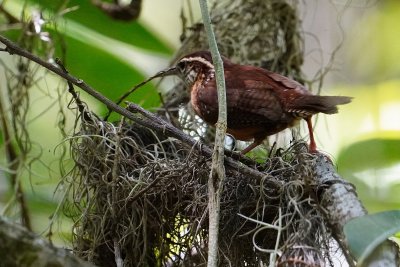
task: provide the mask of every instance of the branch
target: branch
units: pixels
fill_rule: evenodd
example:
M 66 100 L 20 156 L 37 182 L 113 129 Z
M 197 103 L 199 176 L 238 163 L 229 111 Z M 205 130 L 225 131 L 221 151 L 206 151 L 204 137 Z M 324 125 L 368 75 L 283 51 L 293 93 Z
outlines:
M 92 96 L 105 105 L 111 110 L 131 120 L 140 125 L 163 135 L 175 138 L 181 141 L 185 144 L 192 147 L 196 147 L 201 154 L 207 157 L 212 157 L 212 150 L 207 146 L 195 140 L 181 130 L 144 109 L 134 104 L 129 104 L 130 108 L 136 112 L 139 112 L 150 120 L 144 120 L 136 116 L 128 110 L 118 105 L 98 92 L 83 81 L 71 75 L 61 68 L 45 61 L 25 50 L 6 38 L 0 35 L 0 42 L 6 45 L 5 49 L 0 47 L 0 51 L 4 51 L 9 53 L 18 55 L 31 60 L 42 66 L 85 91 L 87 93 Z M 242 173 L 260 180 L 264 179 L 267 175 L 245 165 L 231 158 L 225 157 L 225 164 L 236 170 L 240 170 Z
M 319 199 L 317 201 L 323 210 L 322 211 L 325 217 L 325 221 L 331 228 L 335 238 L 340 246 L 350 266 L 355 266 L 355 258 L 350 254 L 345 237 L 343 232 L 343 228 L 346 223 L 352 219 L 367 214 L 366 210 L 358 198 L 354 186 L 345 180 L 337 174 L 331 161 L 324 155 L 320 153 L 316 155 L 315 174 L 313 178 L 316 184 L 317 194 Z M 379 246 L 370 256 L 366 261 L 363 266 L 399 266 L 399 260 L 397 257 L 397 249 L 395 244 L 387 240 Z
M 218 264 L 218 243 L 220 208 L 220 200 L 223 187 L 223 183 L 225 179 L 224 156 L 224 142 L 227 126 L 226 88 L 225 87 L 224 68 L 212 27 L 206 0 L 199 0 L 203 21 L 215 70 L 218 96 L 218 120 L 216 126 L 216 135 L 210 176 L 208 182 L 208 198 L 209 220 L 208 245 L 208 256 L 207 267 L 216 267 Z
M 94 267 L 94 265 L 88 262 L 83 261 L 64 249 L 57 248 L 46 241 L 38 237 L 33 233 L 20 226 L 8 221 L 3 217 L 0 216 L 0 255 L 1 261 L 0 266 L 18 266 L 35 267 L 50 266 L 59 267 L 63 266 L 68 267 Z
M 313 177 L 317 192 L 318 202 L 324 211 L 326 220 L 337 234 L 336 238 L 349 258 L 350 265 L 354 262 L 348 252 L 342 229 L 345 223 L 351 219 L 365 214 L 366 212 L 363 206 L 358 199 L 353 186 L 338 175 L 331 161 L 327 159 L 325 155 L 321 154 L 316 154 L 317 159 L 314 168 L 315 175 Z M 0 42 L 6 45 L 5 49 L 0 47 L 0 51 L 5 51 L 11 54 L 16 54 L 31 60 L 44 67 L 87 92 L 112 110 L 142 126 L 150 129 L 160 134 L 178 139 L 183 143 L 189 146 L 194 147 L 203 155 L 207 157 L 211 157 L 213 152 L 209 147 L 195 140 L 177 128 L 150 112 L 134 104 L 129 104 L 128 109 L 141 113 L 146 119 L 137 116 L 128 110 L 121 107 L 96 91 L 81 80 L 70 75 L 60 68 L 56 66 L 44 61 L 23 49 L 4 37 L 0 35 Z M 260 181 L 267 178 L 268 174 L 262 173 L 255 169 L 233 159 L 225 156 L 224 162 L 231 170 L 240 172 L 245 175 Z M 380 250 L 374 254 L 374 262 L 377 259 L 388 262 L 393 266 L 397 266 L 394 244 L 383 243 L 379 248 Z

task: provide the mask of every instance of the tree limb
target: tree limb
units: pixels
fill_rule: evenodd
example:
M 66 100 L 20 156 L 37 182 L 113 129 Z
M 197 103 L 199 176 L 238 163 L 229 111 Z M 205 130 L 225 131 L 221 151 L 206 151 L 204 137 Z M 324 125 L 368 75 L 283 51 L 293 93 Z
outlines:
M 331 228 L 334 236 L 341 248 L 350 266 L 355 266 L 355 258 L 351 255 L 347 245 L 347 242 L 343 232 L 344 225 L 353 218 L 359 217 L 367 214 L 366 210 L 358 198 L 354 186 L 338 175 L 330 159 L 321 153 L 316 155 L 316 161 L 314 169 L 315 174 L 313 178 L 316 185 L 318 199 L 317 200 L 325 217 L 325 221 Z M 380 245 L 364 263 L 363 267 L 372 266 L 399 266 L 400 263 L 397 254 L 398 249 L 394 243 L 387 241 Z
M 3 217 L 0 216 L 0 257 L 1 261 L 0 266 L 11 266 L 42 267 L 46 266 L 61 267 L 94 267 L 94 265 L 88 262 L 83 261 L 66 250 L 64 249 L 57 248 L 21 226 L 8 221 Z

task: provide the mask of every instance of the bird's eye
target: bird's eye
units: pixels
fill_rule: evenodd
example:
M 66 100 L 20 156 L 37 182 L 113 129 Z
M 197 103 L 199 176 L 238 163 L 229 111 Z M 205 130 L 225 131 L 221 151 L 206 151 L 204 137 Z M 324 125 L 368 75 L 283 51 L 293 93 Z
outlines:
M 181 61 L 179 62 L 178 62 L 177 66 L 178 70 L 182 73 L 184 73 L 186 68 L 186 63 L 185 61 Z

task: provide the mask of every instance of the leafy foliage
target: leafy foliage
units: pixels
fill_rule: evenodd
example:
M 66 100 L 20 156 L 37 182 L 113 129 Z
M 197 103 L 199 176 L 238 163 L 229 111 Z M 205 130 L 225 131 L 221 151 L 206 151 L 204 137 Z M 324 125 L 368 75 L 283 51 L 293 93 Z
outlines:
M 337 161 L 338 165 L 344 172 L 349 171 L 360 171 L 368 169 L 372 166 L 375 168 L 383 168 L 391 166 L 400 162 L 400 155 L 399 151 L 400 143 L 400 139 L 393 139 L 375 138 L 362 141 L 356 142 L 345 148 L 340 154 Z
M 356 218 L 348 222 L 344 227 L 344 231 L 350 248 L 358 260 L 358 265 L 362 266 L 363 262 L 373 251 L 378 245 L 397 232 L 400 231 L 400 212 L 398 209 L 393 211 L 388 211 Z
M 116 99 L 129 89 L 144 79 L 147 75 L 135 62 L 135 55 L 128 57 L 120 53 L 129 49 L 153 56 L 153 62 L 170 55 L 173 49 L 140 22 L 125 23 L 112 20 L 87 1 L 15 0 L 2 2 L 2 7 L 18 22 L 17 26 L 6 26 L 9 21 L 0 15 L 0 21 L 6 30 L 2 33 L 35 54 L 52 62 L 56 57 L 61 58 L 70 73 L 86 82 L 111 99 Z M 70 114 L 61 112 L 68 106 L 63 95 L 67 94 L 66 83 L 55 81 L 53 77 L 33 64 L 30 68 L 29 79 L 33 83 L 30 98 L 27 102 L 29 112 L 25 119 L 31 120 L 22 131 L 30 135 L 30 141 L 34 144 L 29 156 L 23 159 L 27 162 L 21 162 L 19 172 L 22 188 L 29 192 L 28 188 L 34 188 L 34 193 L 26 193 L 28 209 L 32 215 L 35 231 L 49 231 L 49 236 L 53 236 L 53 227 L 48 228 L 54 221 L 54 217 L 48 220 L 49 215 L 58 210 L 59 194 L 53 195 L 54 189 L 59 180 L 49 178 L 67 175 L 69 155 L 60 143 L 62 136 L 57 135 L 57 129 L 42 131 L 54 125 L 58 125 L 64 134 L 70 130 L 74 120 Z M 137 102 L 146 108 L 158 106 L 160 102 L 156 88 L 150 84 L 136 91 L 128 100 Z M 13 206 L 13 187 L 8 192 L 1 201 L 10 201 L 7 215 L 11 217 L 18 212 L 17 205 Z M 10 68 L 9 74 L 18 77 L 18 69 L 14 72 L 12 65 L 22 66 L 15 57 L 15 61 L 10 60 L 3 64 Z M 104 106 L 96 107 L 97 103 L 90 102 L 94 110 L 105 110 Z M 0 145 L 4 145 L 3 132 L 0 132 Z M 50 203 L 43 213 L 42 202 Z M 62 105 L 59 110 L 51 109 L 56 105 Z M 62 157 L 62 166 L 57 162 L 58 157 Z M 81 95 L 87 101 L 91 101 L 87 96 Z M 14 90 L 15 95 L 23 95 Z M 7 161 L 1 157 L 2 163 Z

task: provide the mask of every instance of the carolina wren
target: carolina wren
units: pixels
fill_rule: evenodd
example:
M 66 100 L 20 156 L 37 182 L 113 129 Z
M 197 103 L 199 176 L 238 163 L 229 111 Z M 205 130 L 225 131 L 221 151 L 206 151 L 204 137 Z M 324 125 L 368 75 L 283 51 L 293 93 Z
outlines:
M 227 132 L 239 140 L 246 141 L 254 141 L 240 153 L 246 154 L 260 144 L 267 136 L 275 134 L 294 125 L 299 119 L 305 119 L 307 123 L 310 139 L 309 151 L 314 153 L 317 149 L 313 134 L 311 119 L 313 115 L 319 113 L 332 114 L 338 112 L 337 105 L 349 103 L 352 98 L 344 96 L 324 96 L 314 95 L 298 82 L 276 73 L 254 66 L 235 64 L 228 59 L 223 57 L 224 71 L 226 85 L 227 109 Z M 185 56 L 178 61 L 175 67 L 163 72 L 162 76 L 178 74 L 190 91 L 192 105 L 197 115 L 210 125 L 214 125 L 218 118 L 218 104 L 215 71 L 210 52 L 206 51 L 200 51 Z

